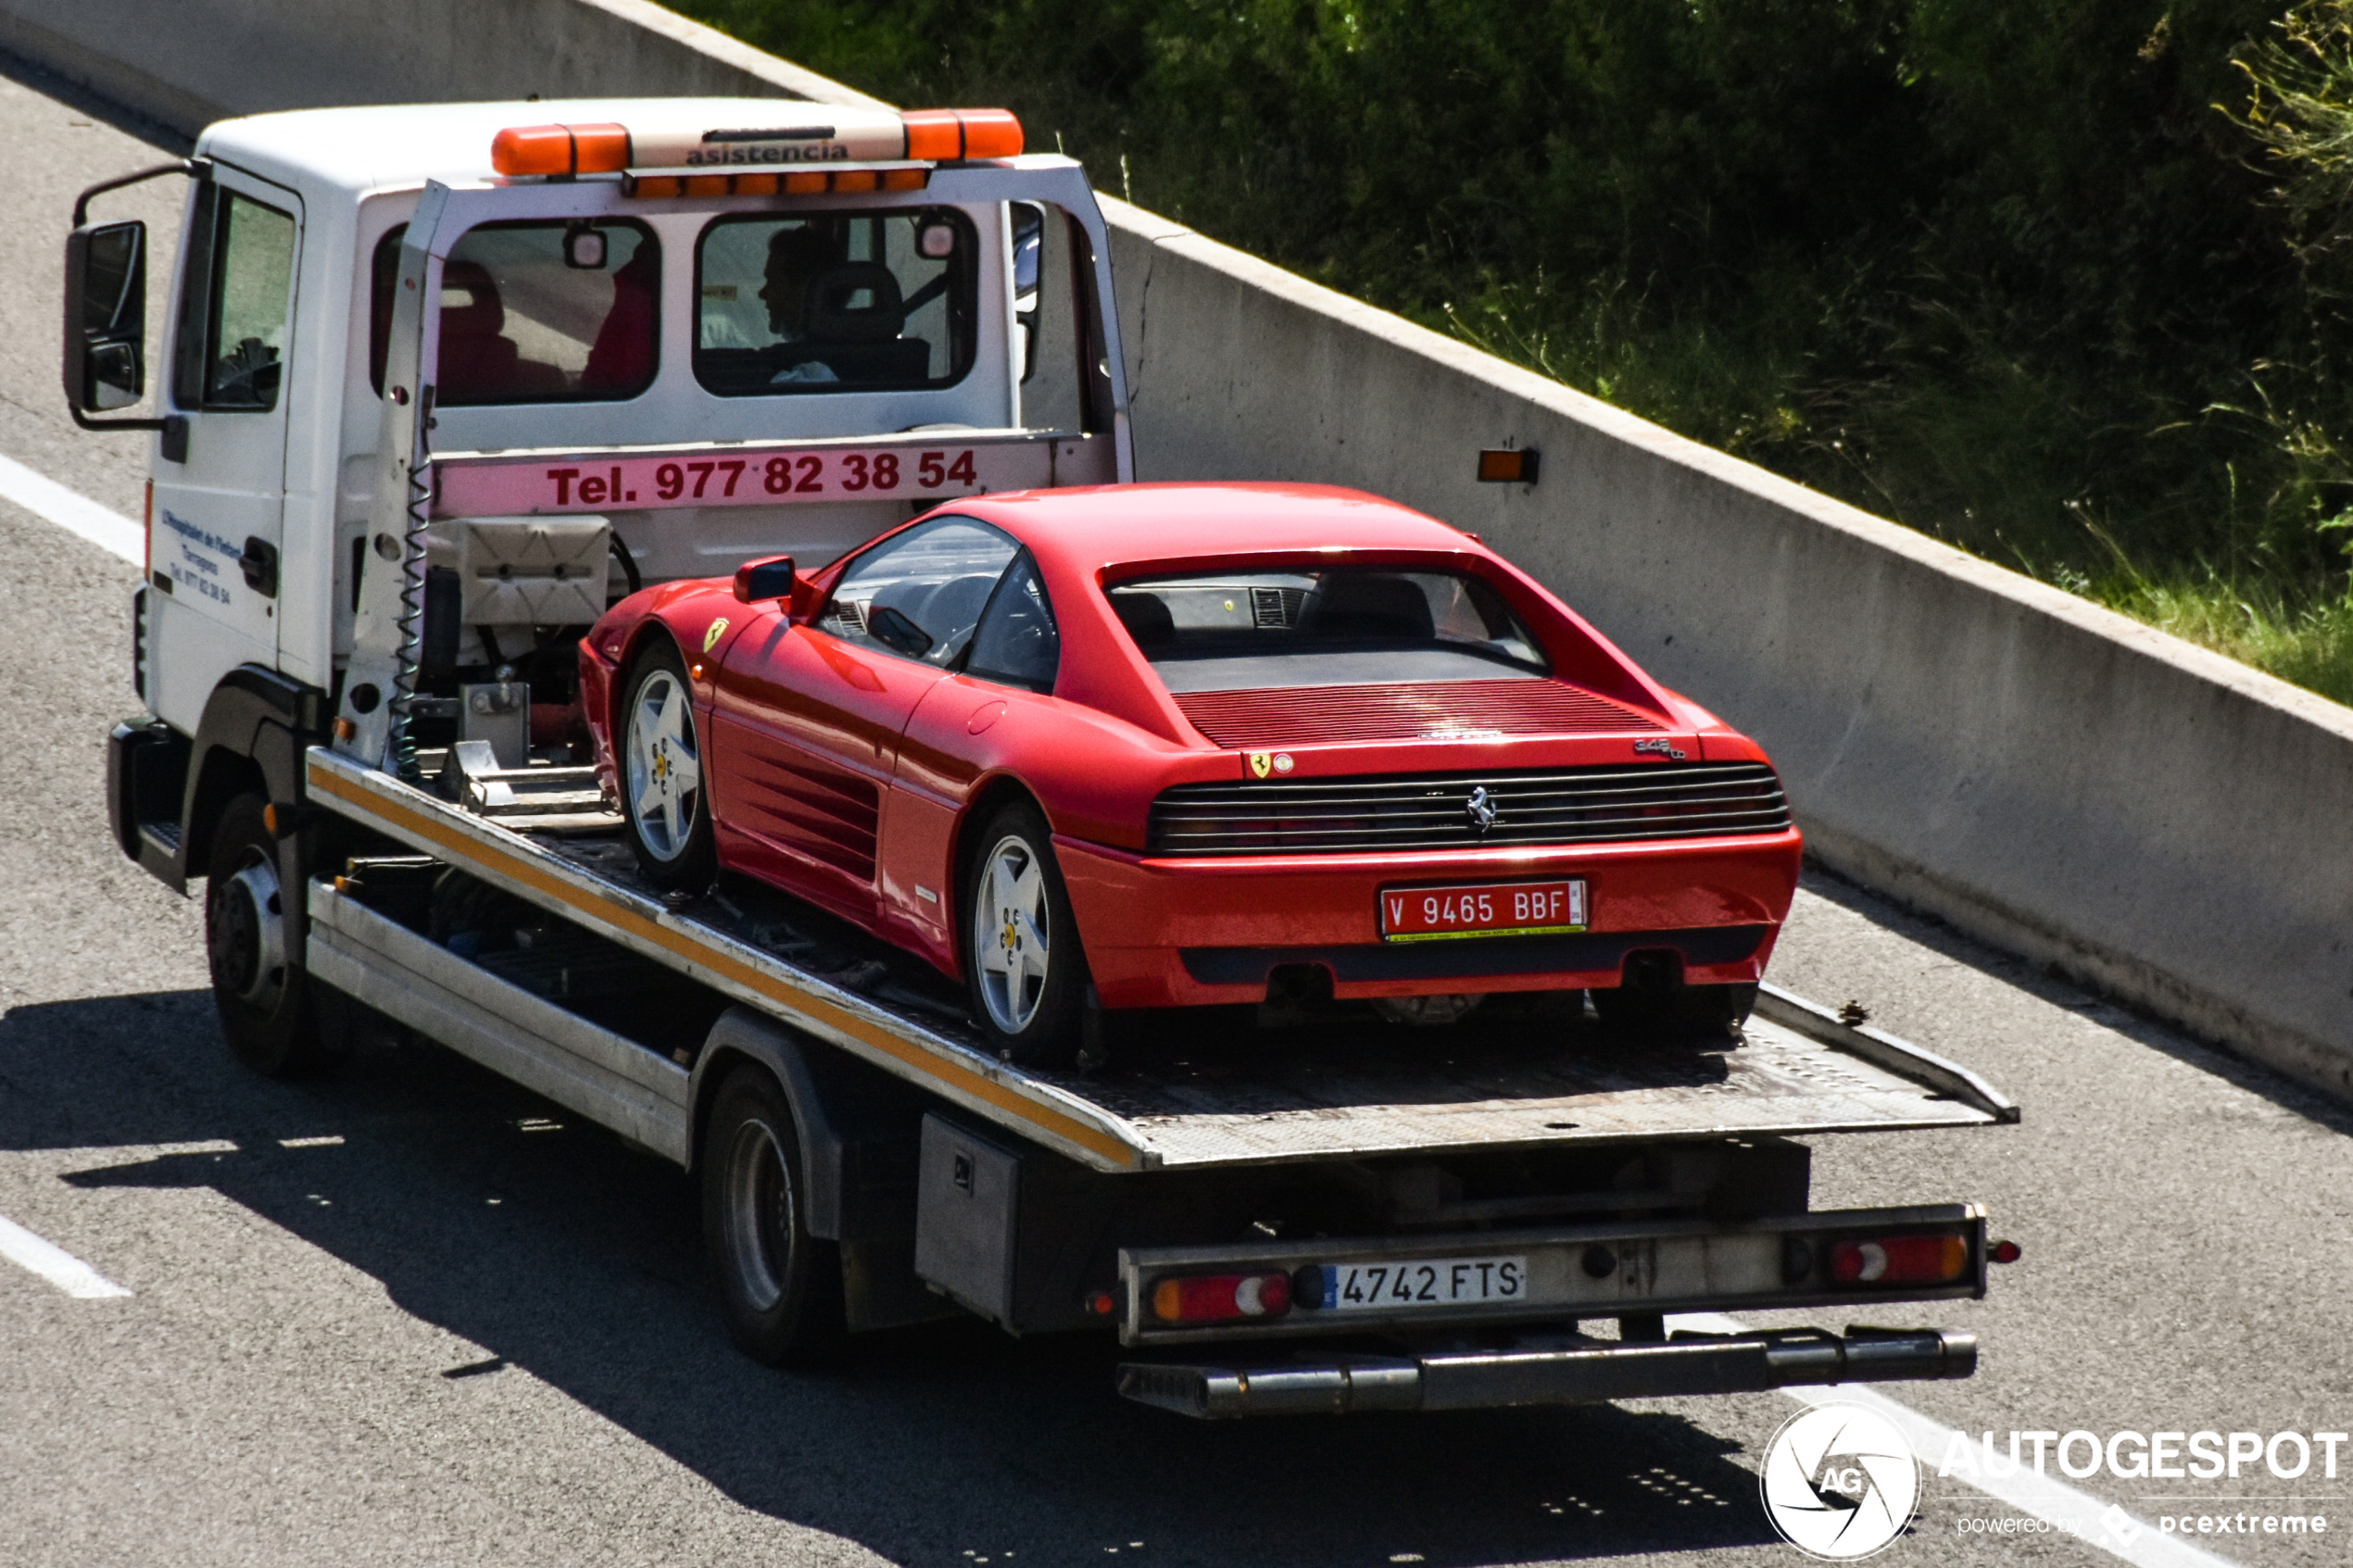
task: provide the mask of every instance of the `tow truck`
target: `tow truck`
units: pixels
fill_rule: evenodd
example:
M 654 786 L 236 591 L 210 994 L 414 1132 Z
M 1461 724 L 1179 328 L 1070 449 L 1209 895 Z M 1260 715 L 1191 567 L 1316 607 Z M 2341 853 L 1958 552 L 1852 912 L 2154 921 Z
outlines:
M 579 635 L 621 593 L 787 553 L 818 562 L 957 495 L 1136 478 L 1108 232 L 1078 163 L 1026 152 L 1011 115 L 710 98 L 347 108 L 257 116 L 211 126 L 188 158 L 96 185 L 77 202 L 67 254 L 64 387 L 78 422 L 151 432 L 147 565 L 135 601 L 132 679 L 147 712 L 109 737 L 108 817 L 122 851 L 179 892 L 204 881 L 210 977 L 229 1046 L 258 1072 L 298 1073 L 387 1021 L 470 1058 L 700 1179 L 706 1245 L 730 1326 L 787 1319 L 792 1332 L 736 1335 L 762 1359 L 816 1358 L 839 1336 L 968 1312 L 1014 1332 L 1115 1336 L 1120 1395 L 1196 1417 L 1470 1408 L 1970 1375 L 1975 1336 L 1931 1327 L 1668 1332 L 1667 1314 L 1844 1308 L 1881 1323 L 1903 1303 L 1977 1298 L 2013 1251 L 1972 1202 L 1814 1210 L 1808 1137 L 2015 1123 L 2019 1108 L 1971 1071 L 1766 985 L 1746 1023 L 1718 1038 L 1626 1038 L 1568 992 L 1508 1026 L 1420 1028 L 1265 1007 L 1185 1020 L 1095 1011 L 1077 1067 L 1043 1072 L 992 1056 L 943 977 L 782 894 L 735 882 L 686 898 L 644 883 L 589 765 L 574 683 Z M 149 414 L 146 230 L 89 214 L 111 189 L 176 176 L 189 184 Z M 741 1101 L 763 1135 L 711 1149 L 714 1108 Z

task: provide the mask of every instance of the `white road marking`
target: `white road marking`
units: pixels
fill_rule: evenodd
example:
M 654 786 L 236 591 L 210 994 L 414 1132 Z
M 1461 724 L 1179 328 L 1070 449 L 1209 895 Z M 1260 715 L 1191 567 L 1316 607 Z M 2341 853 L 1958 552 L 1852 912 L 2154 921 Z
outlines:
M 74 1298 L 98 1298 L 130 1297 L 132 1292 L 99 1274 L 94 1269 L 43 1238 L 0 1215 L 0 1255 L 45 1279 Z
M 342 1146 L 346 1140 L 340 1135 L 329 1135 L 279 1139 L 280 1147 L 287 1148 L 307 1148 Z
M 145 532 L 137 522 L 111 510 L 15 460 L 0 456 L 0 496 L 98 546 L 135 565 L 145 563 L 146 553 Z
M 1963 1482 L 2017 1511 L 2036 1517 L 2137 1568 L 2237 1568 L 2236 1564 L 2139 1518 L 2124 1515 L 2125 1539 L 2103 1519 L 2119 1509 L 2065 1482 L 2022 1465 L 2009 1477 L 1956 1474 L 1946 1480 Z M 1927 1467 L 1935 1467 L 1957 1434 L 1864 1385 L 1787 1386 L 1779 1391 L 1806 1405 L 1847 1402 L 1872 1410 L 1895 1424 Z M 1746 1334 L 1750 1327 L 1723 1313 L 1670 1315 L 1667 1325 L 1713 1334 Z

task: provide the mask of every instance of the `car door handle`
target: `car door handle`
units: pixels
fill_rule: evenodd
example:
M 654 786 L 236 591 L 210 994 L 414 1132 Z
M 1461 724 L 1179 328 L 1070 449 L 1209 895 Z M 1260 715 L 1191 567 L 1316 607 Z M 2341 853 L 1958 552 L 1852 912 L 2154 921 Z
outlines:
M 247 588 L 267 598 L 275 598 L 279 588 L 279 553 L 276 547 L 258 536 L 249 536 L 238 563 Z

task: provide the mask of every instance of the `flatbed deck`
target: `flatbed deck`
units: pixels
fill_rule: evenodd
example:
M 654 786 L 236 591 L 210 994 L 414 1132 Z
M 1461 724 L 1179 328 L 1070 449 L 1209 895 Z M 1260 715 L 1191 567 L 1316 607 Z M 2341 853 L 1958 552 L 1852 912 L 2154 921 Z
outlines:
M 1239 1044 L 1166 1029 L 1111 1041 L 1110 1061 L 1095 1073 L 1046 1073 L 992 1059 L 962 1016 L 959 996 L 917 960 L 844 938 L 835 923 L 782 896 L 737 884 L 689 902 L 664 897 L 640 880 L 620 835 L 535 833 L 474 815 L 426 790 L 315 747 L 306 759 L 312 800 L 813 1035 L 1017 1134 L 1103 1172 L 1246 1166 L 1398 1153 L 1973 1126 L 2018 1120 L 2017 1107 L 1966 1070 L 1768 986 L 1737 1047 L 1672 1047 L 1603 1039 L 1562 1026 L 1253 1030 Z M 428 993 L 459 960 L 347 899 L 313 899 L 312 965 L 389 997 L 407 972 Z M 641 1129 L 620 1128 L 650 1147 L 684 1154 L 687 1069 L 610 1033 L 568 1024 L 555 1034 Z M 557 1012 L 539 997 L 476 974 L 468 994 L 511 1027 Z

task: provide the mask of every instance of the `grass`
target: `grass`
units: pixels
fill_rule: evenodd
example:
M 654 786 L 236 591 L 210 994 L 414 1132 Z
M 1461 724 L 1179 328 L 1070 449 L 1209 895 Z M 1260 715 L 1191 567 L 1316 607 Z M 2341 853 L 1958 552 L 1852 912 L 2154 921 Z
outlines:
M 2262 580 L 2234 580 L 2211 571 L 2154 578 L 2134 571 L 2120 570 L 2095 582 L 2060 572 L 2053 580 L 2063 586 L 2186 641 L 2204 646 L 2336 702 L 2353 707 L 2353 598 L 2296 603 Z

